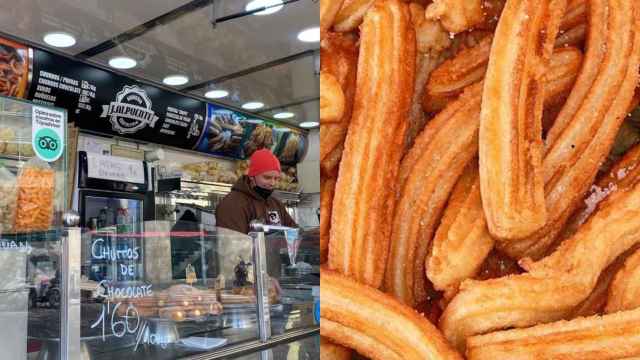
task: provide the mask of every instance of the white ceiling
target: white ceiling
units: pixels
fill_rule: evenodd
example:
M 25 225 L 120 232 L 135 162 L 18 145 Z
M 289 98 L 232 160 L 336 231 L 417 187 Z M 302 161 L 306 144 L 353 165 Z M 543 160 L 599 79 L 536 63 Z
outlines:
M 211 4 L 187 13 L 166 24 L 156 26 L 140 36 L 94 56 L 88 60 L 106 65 L 113 56 L 129 55 L 139 61 L 138 67 L 124 72 L 159 84 L 166 75 L 178 73 L 187 75 L 190 79 L 186 87 L 223 77 L 309 50 L 317 50 L 320 43 L 303 43 L 297 40 L 298 31 L 318 25 L 318 0 L 298 0 L 285 5 L 283 9 L 272 15 L 261 16 L 249 15 L 218 23 L 214 28 L 210 23 Z M 0 0 L 0 31 L 46 46 L 41 39 L 49 31 L 67 31 L 76 37 L 77 45 L 61 50 L 70 55 L 75 55 L 193 1 L 191 0 Z M 218 83 L 213 87 L 228 90 L 232 96 L 217 101 L 223 104 L 239 107 L 245 101 L 262 101 L 266 109 L 273 108 L 296 113 L 296 117 L 290 120 L 295 124 L 305 121 L 318 121 L 319 80 L 314 71 L 314 56 L 304 56 L 291 61 Z M 242 13 L 249 0 L 213 0 L 217 5 L 217 18 Z M 193 95 L 201 95 L 209 88 L 193 89 Z M 269 116 L 276 111 L 255 110 L 262 115 Z M 301 105 L 282 108 L 285 104 L 293 104 L 305 102 Z

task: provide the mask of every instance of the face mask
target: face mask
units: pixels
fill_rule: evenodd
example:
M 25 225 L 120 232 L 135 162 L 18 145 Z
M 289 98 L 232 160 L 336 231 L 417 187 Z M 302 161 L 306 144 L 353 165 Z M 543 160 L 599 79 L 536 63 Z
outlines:
M 272 194 L 273 190 L 266 189 L 256 185 L 254 189 L 260 196 L 266 200 L 271 194 Z

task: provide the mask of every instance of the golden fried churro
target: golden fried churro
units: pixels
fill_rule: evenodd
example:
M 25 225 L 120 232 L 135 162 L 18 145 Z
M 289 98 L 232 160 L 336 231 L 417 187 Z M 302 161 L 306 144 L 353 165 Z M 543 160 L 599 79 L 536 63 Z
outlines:
M 321 336 L 333 338 L 335 343 L 339 343 L 349 348 L 353 348 L 358 352 L 366 356 L 371 359 L 376 359 L 403 360 L 403 356 L 378 341 L 373 337 L 337 322 L 322 318 L 320 325 L 320 330 Z
M 412 306 L 426 299 L 424 262 L 433 232 L 451 190 L 466 165 L 477 154 L 477 138 L 478 122 L 474 121 L 479 111 L 481 87 L 477 84 L 464 92 L 459 98 L 429 122 L 422 133 L 416 138 L 415 143 L 402 161 L 398 183 L 399 197 L 393 223 L 389 261 L 384 288 L 403 302 Z
M 487 36 L 480 41 L 478 45 L 461 51 L 453 58 L 446 61 L 432 72 L 426 87 L 426 91 L 423 101 L 423 107 L 426 112 L 440 111 L 442 105 L 458 96 L 465 87 L 480 81 L 484 78 L 487 63 L 491 46 L 492 36 Z
M 520 264 L 528 273 L 483 281 L 465 280 L 460 287 L 460 291 L 448 305 L 440 320 L 440 327 L 448 339 L 460 350 L 464 347 L 465 339 L 470 336 L 513 327 L 523 327 L 558 320 L 568 316 L 593 290 L 602 271 L 620 255 L 640 241 L 640 181 L 625 191 L 618 192 L 604 202 L 601 208 L 574 236 L 562 243 L 553 254 L 537 262 L 526 259 L 520 260 Z
M 322 123 L 328 123 L 340 121 L 344 115 L 345 101 L 344 94 L 339 82 L 333 75 L 323 71 L 321 71 L 320 78 L 320 119 Z
M 607 300 L 610 285 L 614 277 L 622 267 L 627 258 L 631 255 L 638 249 L 640 244 L 636 244 L 615 259 L 615 261 L 602 271 L 598 279 L 594 288 L 588 297 L 577 306 L 573 310 L 567 318 L 572 318 L 596 315 L 602 313 L 605 307 Z
M 545 224 L 546 214 L 542 173 L 542 130 L 541 126 L 544 92 L 544 73 L 547 68 L 560 19 L 566 7 L 566 0 L 535 1 L 531 0 L 508 0 L 504 9 L 493 39 L 490 58 L 484 82 L 479 138 L 479 170 L 483 209 L 490 233 L 497 238 L 508 240 L 522 238 L 531 234 Z
M 321 215 L 320 220 L 320 263 L 323 264 L 327 261 L 328 248 L 329 244 L 331 219 L 332 206 L 336 183 L 336 179 L 323 176 L 321 177 L 320 202 L 320 211 Z
M 478 176 L 477 160 L 473 160 L 467 167 L 454 188 L 433 241 L 433 245 L 427 259 L 426 266 L 427 276 L 436 289 L 443 291 L 445 300 L 449 301 L 457 292 L 460 282 L 477 274 L 487 255 L 494 245 L 494 241 L 487 232 L 481 205 Z M 473 243 L 464 243 L 473 238 Z
M 529 328 L 496 332 L 485 335 L 469 337 L 467 356 L 469 360 L 521 359 L 596 360 L 619 359 L 628 359 L 640 356 L 640 309 L 601 316 L 595 316 L 534 326 Z
M 440 21 L 447 31 L 454 33 L 458 33 L 470 29 L 483 22 L 484 19 L 482 5 L 482 0 L 434 0 L 434 2 L 427 7 L 425 15 L 428 20 Z
M 423 100 L 423 107 L 426 112 L 435 112 L 441 110 L 447 102 L 452 100 L 467 86 L 482 80 L 485 74 L 490 53 L 491 43 L 493 35 L 489 34 L 483 38 L 477 45 L 463 50 L 437 67 L 431 74 Z M 586 6 L 583 0 L 571 2 L 568 6 L 560 27 L 560 31 L 555 43 L 556 48 L 580 45 L 584 39 L 586 28 Z
M 467 86 L 482 80 L 485 74 L 488 61 L 492 36 L 485 36 L 476 46 L 465 49 L 461 51 L 454 57 L 444 62 L 432 71 L 423 96 L 422 105 L 425 112 L 431 113 L 439 111 L 449 102 L 453 100 Z M 565 32 L 556 39 L 556 47 L 567 47 L 579 45 L 583 41 L 586 28 L 586 24 L 582 24 Z
M 562 229 L 567 220 L 581 201 L 583 195 L 592 183 L 599 166 L 608 154 L 633 97 L 633 90 L 637 82 L 639 36 L 633 32 L 639 25 L 633 3 L 600 0 L 589 3 L 590 19 L 587 50 L 581 72 L 571 93 L 545 140 L 545 157 L 543 163 L 543 173 L 545 182 L 546 206 L 549 215 L 545 226 L 533 235 L 513 242 L 499 244 L 500 248 L 514 258 L 529 256 L 536 259 L 544 255 Z
M 407 127 L 406 114 L 409 110 L 413 93 L 415 65 L 415 32 L 410 21 L 408 5 L 398 0 L 387 0 L 376 3 L 368 12 L 361 27 L 361 35 L 356 92 L 353 114 L 346 141 L 334 198 L 329 251 L 329 267 L 339 271 L 361 282 L 378 288 L 383 280 L 388 250 L 388 244 L 394 211 L 396 180 Z
M 340 32 L 348 32 L 357 28 L 361 23 L 366 13 L 373 4 L 375 0 L 344 0 L 341 8 L 335 17 L 334 22 L 334 30 Z
M 341 160 L 344 147 L 344 143 L 345 142 L 341 143 L 326 155 L 322 162 L 320 164 L 321 176 L 325 176 L 335 178 L 337 178 L 340 160 Z M 322 148 L 322 138 L 321 140 L 321 150 Z M 322 131 L 322 125 L 321 128 Z
M 409 122 L 405 145 L 406 149 L 410 148 L 419 132 L 423 129 L 427 119 L 422 109 L 422 98 L 426 83 L 432 71 L 442 60 L 442 52 L 451 45 L 451 40 L 440 24 L 439 22 L 429 21 L 424 18 L 424 7 L 415 3 L 410 3 L 410 7 L 412 15 L 412 20 L 416 33 L 417 46 L 416 61 L 416 71 L 414 87 L 414 92 L 410 111 L 408 115 Z
M 332 342 L 321 336 L 320 339 L 320 360 L 351 360 L 352 356 L 352 350 L 336 344 Z
M 460 202 L 454 201 L 447 205 L 445 216 L 436 232 L 431 253 L 427 259 L 427 276 L 433 283 L 435 288 L 445 292 L 445 299 L 449 299 L 457 290 L 459 284 L 462 280 L 474 277 L 495 242 L 487 230 L 481 202 L 478 174 L 475 172 L 473 181 L 469 180 L 472 184 L 468 191 L 460 195 Z M 570 89 L 578 72 L 581 61 L 581 52 L 575 49 L 568 48 L 559 50 L 553 54 L 550 67 L 546 75 L 545 85 L 548 90 L 545 94 L 545 106 L 550 106 L 554 104 L 562 93 Z M 477 130 L 479 123 L 479 108 L 475 108 L 474 117 L 463 117 L 454 119 L 463 127 L 473 126 Z M 459 149 L 450 144 L 448 150 L 454 152 L 468 151 L 468 148 Z M 448 139 L 458 131 L 442 135 Z M 427 160 L 436 162 L 440 160 L 427 158 Z M 417 154 L 421 154 L 422 149 L 416 149 Z M 483 87 L 481 83 L 472 86 Z M 470 106 L 474 102 L 466 100 Z M 446 110 L 441 113 L 446 115 Z M 441 181 L 438 177 L 435 181 Z M 416 165 L 412 164 L 410 168 Z
M 616 274 L 610 286 L 605 311 L 606 313 L 610 313 L 625 310 L 630 310 L 640 307 L 640 250 L 636 250 L 624 263 L 623 267 Z
M 412 146 L 415 139 L 423 128 L 428 120 L 423 111 L 422 104 L 423 93 L 425 89 L 425 85 L 431 72 L 437 65 L 440 61 L 440 54 L 436 53 L 422 54 L 418 52 L 416 56 L 416 73 L 414 87 L 414 94 L 412 100 L 411 108 L 408 117 L 409 121 L 405 144 L 405 148 L 408 149 Z
M 338 344 L 352 348 L 361 354 L 375 360 L 399 359 L 410 360 L 438 359 L 438 360 L 463 358 L 451 348 L 442 335 L 431 323 L 412 309 L 402 304 L 390 296 L 370 287 L 358 283 L 335 272 L 322 268 L 321 273 L 321 280 L 320 290 L 322 295 L 321 310 L 321 335 Z
M 320 0 L 320 25 L 321 33 L 325 33 L 332 26 L 336 16 L 342 5 L 343 0 Z
M 321 71 L 333 75 L 338 82 L 344 94 L 344 107 L 343 116 L 330 123 L 323 117 L 321 108 L 320 142 L 320 161 L 322 174 L 335 177 L 337 172 L 337 166 L 341 157 L 344 140 L 346 136 L 352 113 L 353 101 L 355 94 L 356 71 L 358 55 L 355 38 L 348 34 L 326 33 L 321 43 Z M 321 90 L 321 99 L 326 96 L 324 90 Z

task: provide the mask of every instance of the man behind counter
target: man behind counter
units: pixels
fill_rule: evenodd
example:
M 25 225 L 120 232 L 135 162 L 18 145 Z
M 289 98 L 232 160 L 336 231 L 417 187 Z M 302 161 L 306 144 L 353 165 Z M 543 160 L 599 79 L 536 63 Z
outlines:
M 278 225 L 292 227 L 299 227 L 288 213 L 284 205 L 272 195 L 273 190 L 280 177 L 281 169 L 279 160 L 267 149 L 262 149 L 254 152 L 249 161 L 248 175 L 242 176 L 234 185 L 231 192 L 218 204 L 216 211 L 216 227 L 225 228 L 246 234 L 250 233 L 250 222 L 255 219 L 267 225 Z M 277 279 L 281 276 L 279 246 L 267 246 L 267 272 L 271 276 L 272 286 L 279 298 L 282 290 Z M 251 257 L 249 252 L 245 257 Z
M 280 225 L 290 227 L 298 226 L 288 213 L 284 205 L 275 197 L 271 196 L 275 185 L 279 180 L 281 172 L 280 161 L 267 149 L 262 149 L 254 152 L 249 161 L 248 175 L 242 176 L 234 185 L 231 192 L 221 200 L 216 210 L 216 220 L 217 226 L 246 234 L 250 232 L 250 221 L 258 220 L 267 225 Z

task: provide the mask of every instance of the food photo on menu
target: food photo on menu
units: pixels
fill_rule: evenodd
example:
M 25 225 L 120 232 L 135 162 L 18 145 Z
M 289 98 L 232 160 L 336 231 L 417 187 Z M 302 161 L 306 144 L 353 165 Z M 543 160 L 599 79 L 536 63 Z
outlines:
M 320 4 L 321 49 L 320 54 L 321 285 L 320 326 L 322 359 L 422 359 L 624 359 L 640 357 L 640 122 L 638 87 L 640 66 L 640 3 L 636 1 L 596 0 L 492 0 L 376 1 L 322 0 Z

